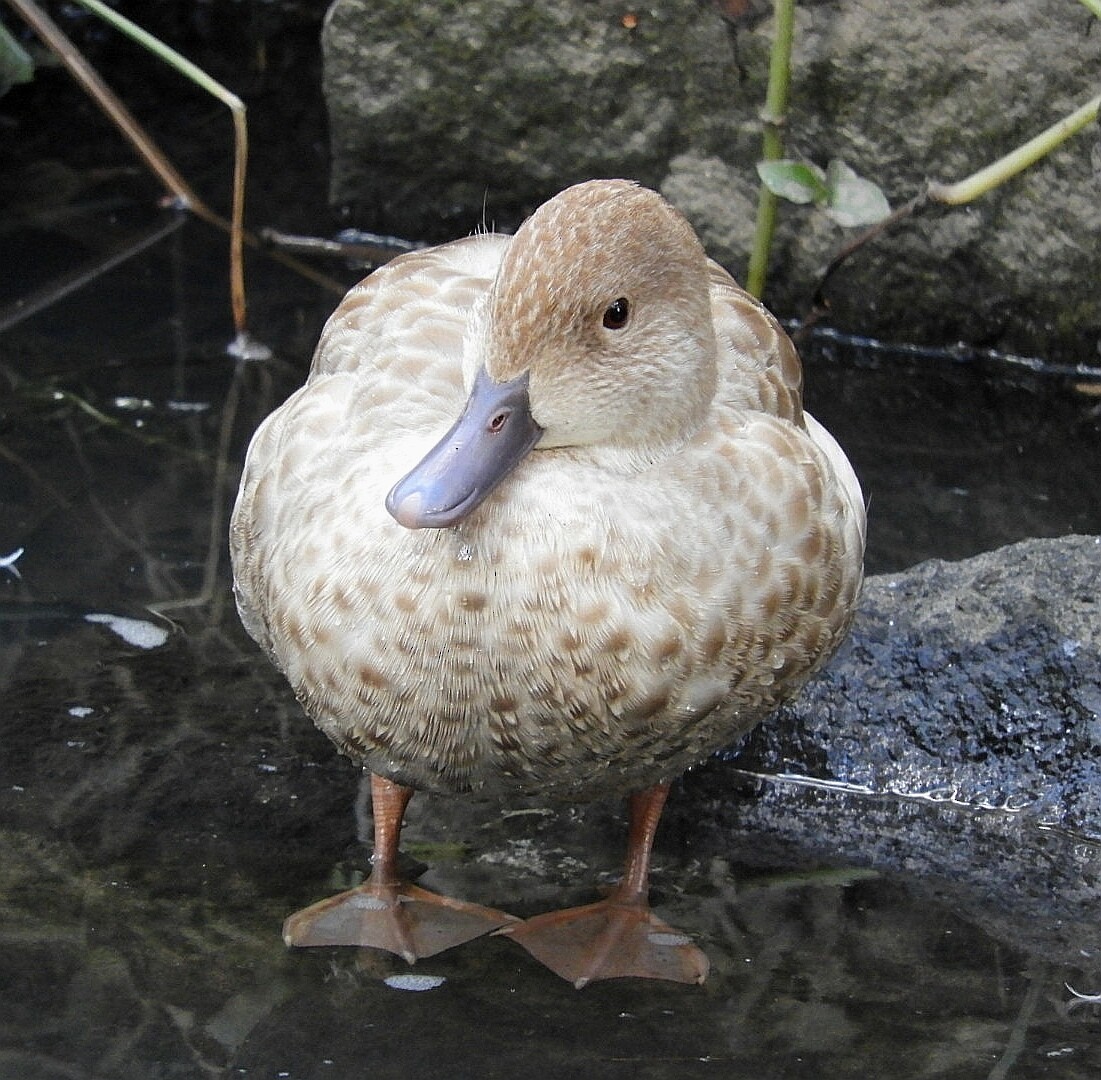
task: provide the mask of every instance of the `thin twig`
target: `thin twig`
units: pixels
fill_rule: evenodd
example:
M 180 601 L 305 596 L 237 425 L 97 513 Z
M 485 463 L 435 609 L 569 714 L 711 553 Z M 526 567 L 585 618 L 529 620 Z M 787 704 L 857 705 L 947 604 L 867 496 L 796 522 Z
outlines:
M 27 462 L 20 456 L 9 449 L 4 443 L 0 443 L 0 460 L 5 460 L 25 473 L 30 479 L 34 485 L 42 489 L 58 506 L 67 511 L 72 511 L 74 506 L 57 487 L 39 473 Z
M 894 210 L 890 215 L 867 229 L 855 238 L 844 245 L 833 257 L 821 274 L 813 295 L 811 309 L 801 321 L 792 336 L 798 346 L 808 337 L 811 330 L 829 311 L 829 302 L 825 295 L 825 288 L 835 272 L 853 255 L 888 229 L 920 211 L 927 204 L 927 194 L 924 192 Z
M 289 234 L 269 227 L 260 230 L 260 242 L 283 251 L 294 251 L 355 261 L 362 264 L 381 265 L 405 253 L 423 249 L 425 244 L 400 238 L 359 231 L 352 233 L 354 240 L 324 238 L 308 235 Z
M 228 233 L 231 229 L 231 223 L 208 207 L 131 113 L 53 20 L 32 0 L 9 0 L 10 4 L 42 40 L 59 58 L 76 80 L 128 140 L 141 158 L 177 203 L 211 226 Z M 279 251 L 267 251 L 271 258 L 335 295 L 343 295 L 346 291 L 346 285 L 298 260 Z M 259 240 L 249 232 L 243 232 L 242 241 L 254 249 L 264 249 Z
M 9 0 L 10 4 L 61 61 L 131 143 L 142 159 L 172 195 L 186 208 L 203 218 L 214 217 L 176 169 L 159 149 L 126 107 L 57 25 L 33 0 Z
M 149 609 L 159 614 L 172 610 L 206 605 L 215 594 L 219 562 L 225 534 L 225 491 L 230 451 L 230 442 L 237 411 L 245 361 L 238 361 L 224 401 L 215 460 L 215 467 L 212 485 L 212 500 L 208 548 L 204 562 L 203 579 L 198 593 L 190 597 L 149 604 Z
M 243 226 L 245 180 L 248 142 L 246 108 L 240 98 L 169 46 L 139 26 L 98 0 L 77 0 L 80 4 L 161 59 L 230 109 L 234 126 L 234 165 L 232 211 L 230 230 L 230 265 L 231 301 L 235 330 L 239 338 L 246 333 L 247 313 L 244 283 L 242 236 Z
M 0 308 L 0 333 L 8 329 L 83 287 L 128 259 L 146 250 L 180 227 L 186 219 L 177 211 L 166 221 L 159 221 L 117 245 L 90 265 L 82 267 Z
M 1004 1080 L 1017 1063 L 1024 1049 L 1027 1034 L 1040 1001 L 1047 972 L 1046 965 L 1040 965 L 1029 973 L 1029 984 L 1018 1013 L 1011 1028 L 1003 1053 L 987 1076 L 987 1080 Z
M 1044 157 L 1065 141 L 1098 119 L 1101 108 L 1101 94 L 992 164 L 953 184 L 945 184 L 934 181 L 927 182 L 923 191 L 840 249 L 823 272 L 814 293 L 811 310 L 801 322 L 797 335 L 801 338 L 828 312 L 829 305 L 824 295 L 825 286 L 836 271 L 854 254 L 889 228 L 919 212 L 931 202 L 948 207 L 956 207 L 970 202 L 1012 178 Z

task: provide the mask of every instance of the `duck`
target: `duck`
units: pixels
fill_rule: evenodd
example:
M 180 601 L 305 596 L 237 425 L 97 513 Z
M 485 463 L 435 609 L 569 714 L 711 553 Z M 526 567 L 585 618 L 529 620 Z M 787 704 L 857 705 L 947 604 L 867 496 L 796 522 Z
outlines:
M 503 934 L 577 987 L 605 978 L 642 977 L 701 984 L 710 965 L 692 936 L 665 923 L 648 902 L 652 846 L 671 783 L 720 748 L 729 746 L 796 692 L 835 653 L 850 626 L 861 590 L 866 522 L 861 486 L 840 445 L 802 406 L 802 368 L 795 346 L 773 316 L 712 260 L 686 218 L 659 194 L 631 180 L 606 179 L 572 185 L 537 208 L 511 236 L 487 232 L 402 255 L 355 284 L 326 322 L 304 385 L 262 422 L 250 442 L 229 531 L 235 598 L 244 627 L 286 679 L 315 725 L 370 775 L 375 850 L 366 882 L 290 915 L 283 936 L 290 946 L 346 945 L 388 950 L 411 963 L 489 933 Z M 625 795 L 629 808 L 623 879 L 600 901 L 526 918 L 421 888 L 402 877 L 398 856 L 404 811 L 415 791 L 582 801 Z

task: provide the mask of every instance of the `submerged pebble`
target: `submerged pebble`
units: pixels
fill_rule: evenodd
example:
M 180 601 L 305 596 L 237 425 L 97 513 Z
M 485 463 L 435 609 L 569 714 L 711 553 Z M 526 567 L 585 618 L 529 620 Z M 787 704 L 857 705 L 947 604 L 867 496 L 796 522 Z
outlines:
M 404 973 L 392 975 L 384 979 L 384 983 L 391 988 L 401 990 L 419 992 L 437 989 L 446 982 L 445 977 L 425 974 Z
M 84 615 L 84 621 L 105 625 L 130 645 L 146 649 L 161 647 L 168 639 L 168 630 L 146 621 L 103 613 L 89 613 Z

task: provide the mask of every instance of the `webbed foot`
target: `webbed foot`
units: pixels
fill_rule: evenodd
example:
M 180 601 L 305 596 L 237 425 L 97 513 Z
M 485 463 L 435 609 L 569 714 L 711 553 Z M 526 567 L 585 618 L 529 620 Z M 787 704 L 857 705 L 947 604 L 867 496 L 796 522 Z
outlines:
M 552 912 L 501 928 L 497 932 L 518 942 L 539 961 L 579 989 L 596 980 L 633 976 L 699 984 L 706 978 L 709 968 L 707 957 L 687 936 L 659 919 L 647 905 L 623 901 L 614 894 L 608 898 L 589 905 Z
M 505 912 L 440 895 L 407 883 L 374 884 L 369 880 L 362 885 L 311 905 L 289 916 L 283 925 L 283 938 L 288 946 L 357 946 L 383 949 L 401 956 L 410 964 L 519 921 Z

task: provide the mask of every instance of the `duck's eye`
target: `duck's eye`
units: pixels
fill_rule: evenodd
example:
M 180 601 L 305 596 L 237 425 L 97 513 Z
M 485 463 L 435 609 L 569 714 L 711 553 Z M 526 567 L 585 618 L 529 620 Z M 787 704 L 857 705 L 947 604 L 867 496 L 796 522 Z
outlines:
M 615 300 L 608 306 L 603 315 L 603 326 L 608 329 L 615 330 L 623 328 L 627 323 L 630 311 L 630 306 L 627 298 L 621 297 Z

